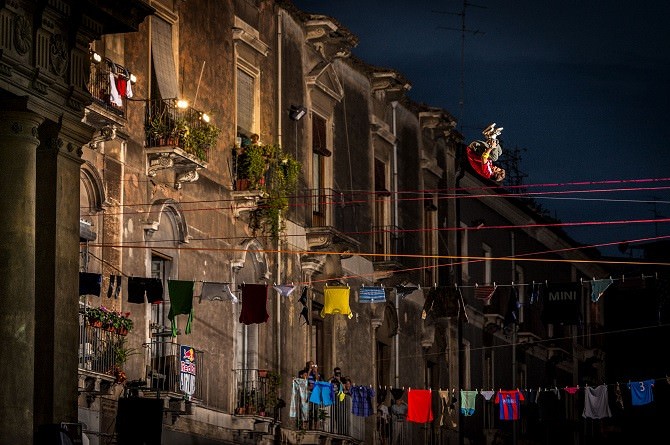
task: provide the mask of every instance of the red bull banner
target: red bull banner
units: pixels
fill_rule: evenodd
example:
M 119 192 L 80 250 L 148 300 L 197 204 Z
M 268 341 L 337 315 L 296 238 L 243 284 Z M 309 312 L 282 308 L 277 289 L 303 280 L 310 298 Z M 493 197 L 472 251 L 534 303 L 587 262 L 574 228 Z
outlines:
M 184 345 L 180 345 L 180 390 L 189 396 L 194 394 L 196 386 L 196 367 L 195 352 L 194 348 Z

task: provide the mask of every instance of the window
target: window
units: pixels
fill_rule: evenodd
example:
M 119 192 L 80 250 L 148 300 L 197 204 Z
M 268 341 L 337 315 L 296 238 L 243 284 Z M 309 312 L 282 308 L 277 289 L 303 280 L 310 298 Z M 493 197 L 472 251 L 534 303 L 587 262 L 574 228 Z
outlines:
M 256 80 L 253 75 L 243 69 L 237 68 L 237 121 L 238 133 L 248 137 L 253 133 L 257 133 L 254 131 L 255 103 L 255 88 Z
M 385 386 L 390 385 L 389 373 L 390 369 L 390 346 L 382 342 L 377 340 L 376 359 L 377 381 L 377 385 L 381 386 Z
M 390 230 L 394 229 L 390 225 L 389 217 L 390 215 L 390 194 L 388 187 L 387 179 L 389 175 L 387 174 L 388 168 L 387 164 L 379 159 L 375 158 L 374 163 L 374 182 L 375 186 L 374 203 L 374 219 L 376 227 L 374 231 L 375 235 L 375 253 L 381 253 L 386 255 L 380 259 L 389 260 L 388 254 L 395 251 L 392 241 L 394 240 L 396 235 Z
M 152 33 L 151 37 L 152 65 L 152 76 L 155 80 L 152 87 L 152 97 L 157 94 L 162 99 L 170 99 L 177 98 L 178 94 L 177 70 L 175 62 L 172 32 L 172 25 L 163 19 L 153 16 L 151 19 L 151 29 Z
M 327 185 L 326 158 L 330 156 L 331 152 L 328 148 L 326 119 L 313 113 L 312 118 L 312 186 L 313 190 L 312 196 L 313 226 L 325 226 L 328 222 L 327 214 L 328 208 L 328 201 L 333 199 L 328 196 Z
M 163 303 L 157 304 L 151 304 L 151 323 L 161 326 L 168 327 L 171 325 L 167 316 L 170 308 L 169 296 L 169 292 L 167 292 L 168 284 L 168 278 L 171 265 L 171 261 L 165 257 L 154 254 L 151 260 L 151 277 L 160 279 L 162 281 L 164 290 L 163 295 L 164 300 Z
M 426 194 L 424 198 L 424 233 L 423 237 L 424 245 L 424 255 L 427 255 L 424 259 L 424 282 L 428 285 L 436 284 L 437 268 L 437 260 L 435 257 L 437 250 L 437 207 L 435 204 L 435 197 L 431 194 Z

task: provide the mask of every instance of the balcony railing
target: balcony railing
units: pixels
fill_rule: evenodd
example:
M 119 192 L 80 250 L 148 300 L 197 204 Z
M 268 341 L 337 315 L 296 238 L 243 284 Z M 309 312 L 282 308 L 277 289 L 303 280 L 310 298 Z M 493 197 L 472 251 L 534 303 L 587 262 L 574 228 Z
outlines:
M 391 225 L 387 225 L 383 226 L 373 226 L 374 240 L 374 253 L 384 255 L 382 256 L 377 256 L 375 261 L 390 261 L 397 260 L 397 255 L 404 250 L 402 231 L 399 227 Z
M 278 399 L 277 400 L 278 380 L 273 379 L 273 373 L 267 370 L 251 369 L 234 369 L 234 382 L 236 390 L 235 410 L 233 414 L 240 415 L 252 415 L 266 417 L 278 418 L 279 411 L 277 407 Z
M 127 109 L 127 85 L 131 80 L 127 69 L 121 65 L 115 63 L 108 59 L 105 59 L 100 62 L 91 64 L 89 83 L 88 88 L 95 102 L 104 108 L 120 116 L 125 117 Z M 116 95 L 112 95 L 112 88 L 114 88 Z
M 297 430 L 319 431 L 351 437 L 361 441 L 365 439 L 365 418 L 360 416 L 356 416 L 352 414 L 352 401 L 350 396 L 347 394 L 343 401 L 336 398 L 335 402 L 331 405 L 327 406 L 310 402 L 308 411 L 307 418 L 303 418 L 302 410 L 298 409 L 298 416 L 295 420 L 295 425 Z M 296 403 L 299 408 L 300 402 L 298 394 L 293 396 L 297 398 Z
M 193 156 L 200 161 L 207 162 L 209 158 L 209 150 L 215 145 L 220 130 L 207 122 L 207 115 L 189 106 L 183 107 L 178 106 L 179 102 L 175 99 L 149 100 L 146 105 L 145 119 L 146 143 L 146 148 L 161 147 L 176 147 Z
M 146 381 L 149 389 L 158 393 L 164 392 L 171 396 L 183 397 L 186 393 L 181 388 L 182 383 L 181 376 L 180 344 L 164 341 L 159 338 L 143 345 L 145 352 Z M 204 369 L 204 351 L 194 350 L 195 354 L 195 390 L 191 397 L 195 399 L 203 400 L 206 389 L 204 379 L 197 371 Z
M 101 328 L 91 326 L 86 323 L 85 314 L 79 313 L 79 339 L 78 368 L 86 371 L 113 376 L 116 363 L 116 349 L 123 346 L 124 337 L 114 332 Z

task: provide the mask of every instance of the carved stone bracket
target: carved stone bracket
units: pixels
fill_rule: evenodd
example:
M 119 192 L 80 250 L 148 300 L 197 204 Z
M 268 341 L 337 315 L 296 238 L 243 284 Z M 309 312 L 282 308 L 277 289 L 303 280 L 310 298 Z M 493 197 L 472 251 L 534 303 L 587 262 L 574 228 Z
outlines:
M 248 191 L 237 191 L 232 193 L 233 200 L 232 207 L 233 214 L 235 218 L 239 218 L 243 212 L 249 212 L 258 208 L 260 200 L 264 197 L 262 192 L 255 190 L 250 190 Z
M 145 149 L 147 154 L 147 176 L 154 177 L 159 172 L 166 169 L 174 170 L 175 174 L 174 185 L 175 189 L 180 189 L 184 183 L 193 182 L 197 181 L 199 177 L 198 169 L 206 168 L 207 164 L 203 161 L 179 148 L 175 147 L 165 146 Z
M 90 149 L 97 149 L 99 144 L 103 142 L 112 140 L 116 138 L 116 133 L 117 127 L 114 125 L 106 125 L 99 130 L 98 134 L 95 135 L 89 144 Z

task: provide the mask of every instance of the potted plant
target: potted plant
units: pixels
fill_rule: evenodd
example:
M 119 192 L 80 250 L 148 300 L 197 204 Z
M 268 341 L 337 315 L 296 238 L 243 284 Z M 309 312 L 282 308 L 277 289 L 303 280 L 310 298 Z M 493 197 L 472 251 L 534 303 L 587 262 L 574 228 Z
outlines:
M 126 347 L 126 339 L 121 339 L 113 344 L 112 349 L 114 361 L 114 365 L 109 373 L 115 377 L 115 383 L 119 384 L 123 384 L 127 379 L 123 366 L 127 361 L 130 356 L 138 353 L 135 349 Z
M 129 318 L 131 312 L 127 312 L 124 314 L 119 314 L 118 321 L 117 333 L 123 336 L 127 335 L 133 328 L 134 326 L 133 320 Z
M 184 141 L 184 150 L 191 154 L 195 155 L 200 160 L 206 161 L 208 150 L 216 144 L 218 137 L 220 133 L 220 129 L 210 124 L 205 124 L 192 127 L 189 132 Z
M 111 318 L 109 310 L 103 306 L 98 307 L 90 307 L 85 310 L 85 316 L 90 326 L 100 328 L 102 328 L 108 324 Z

